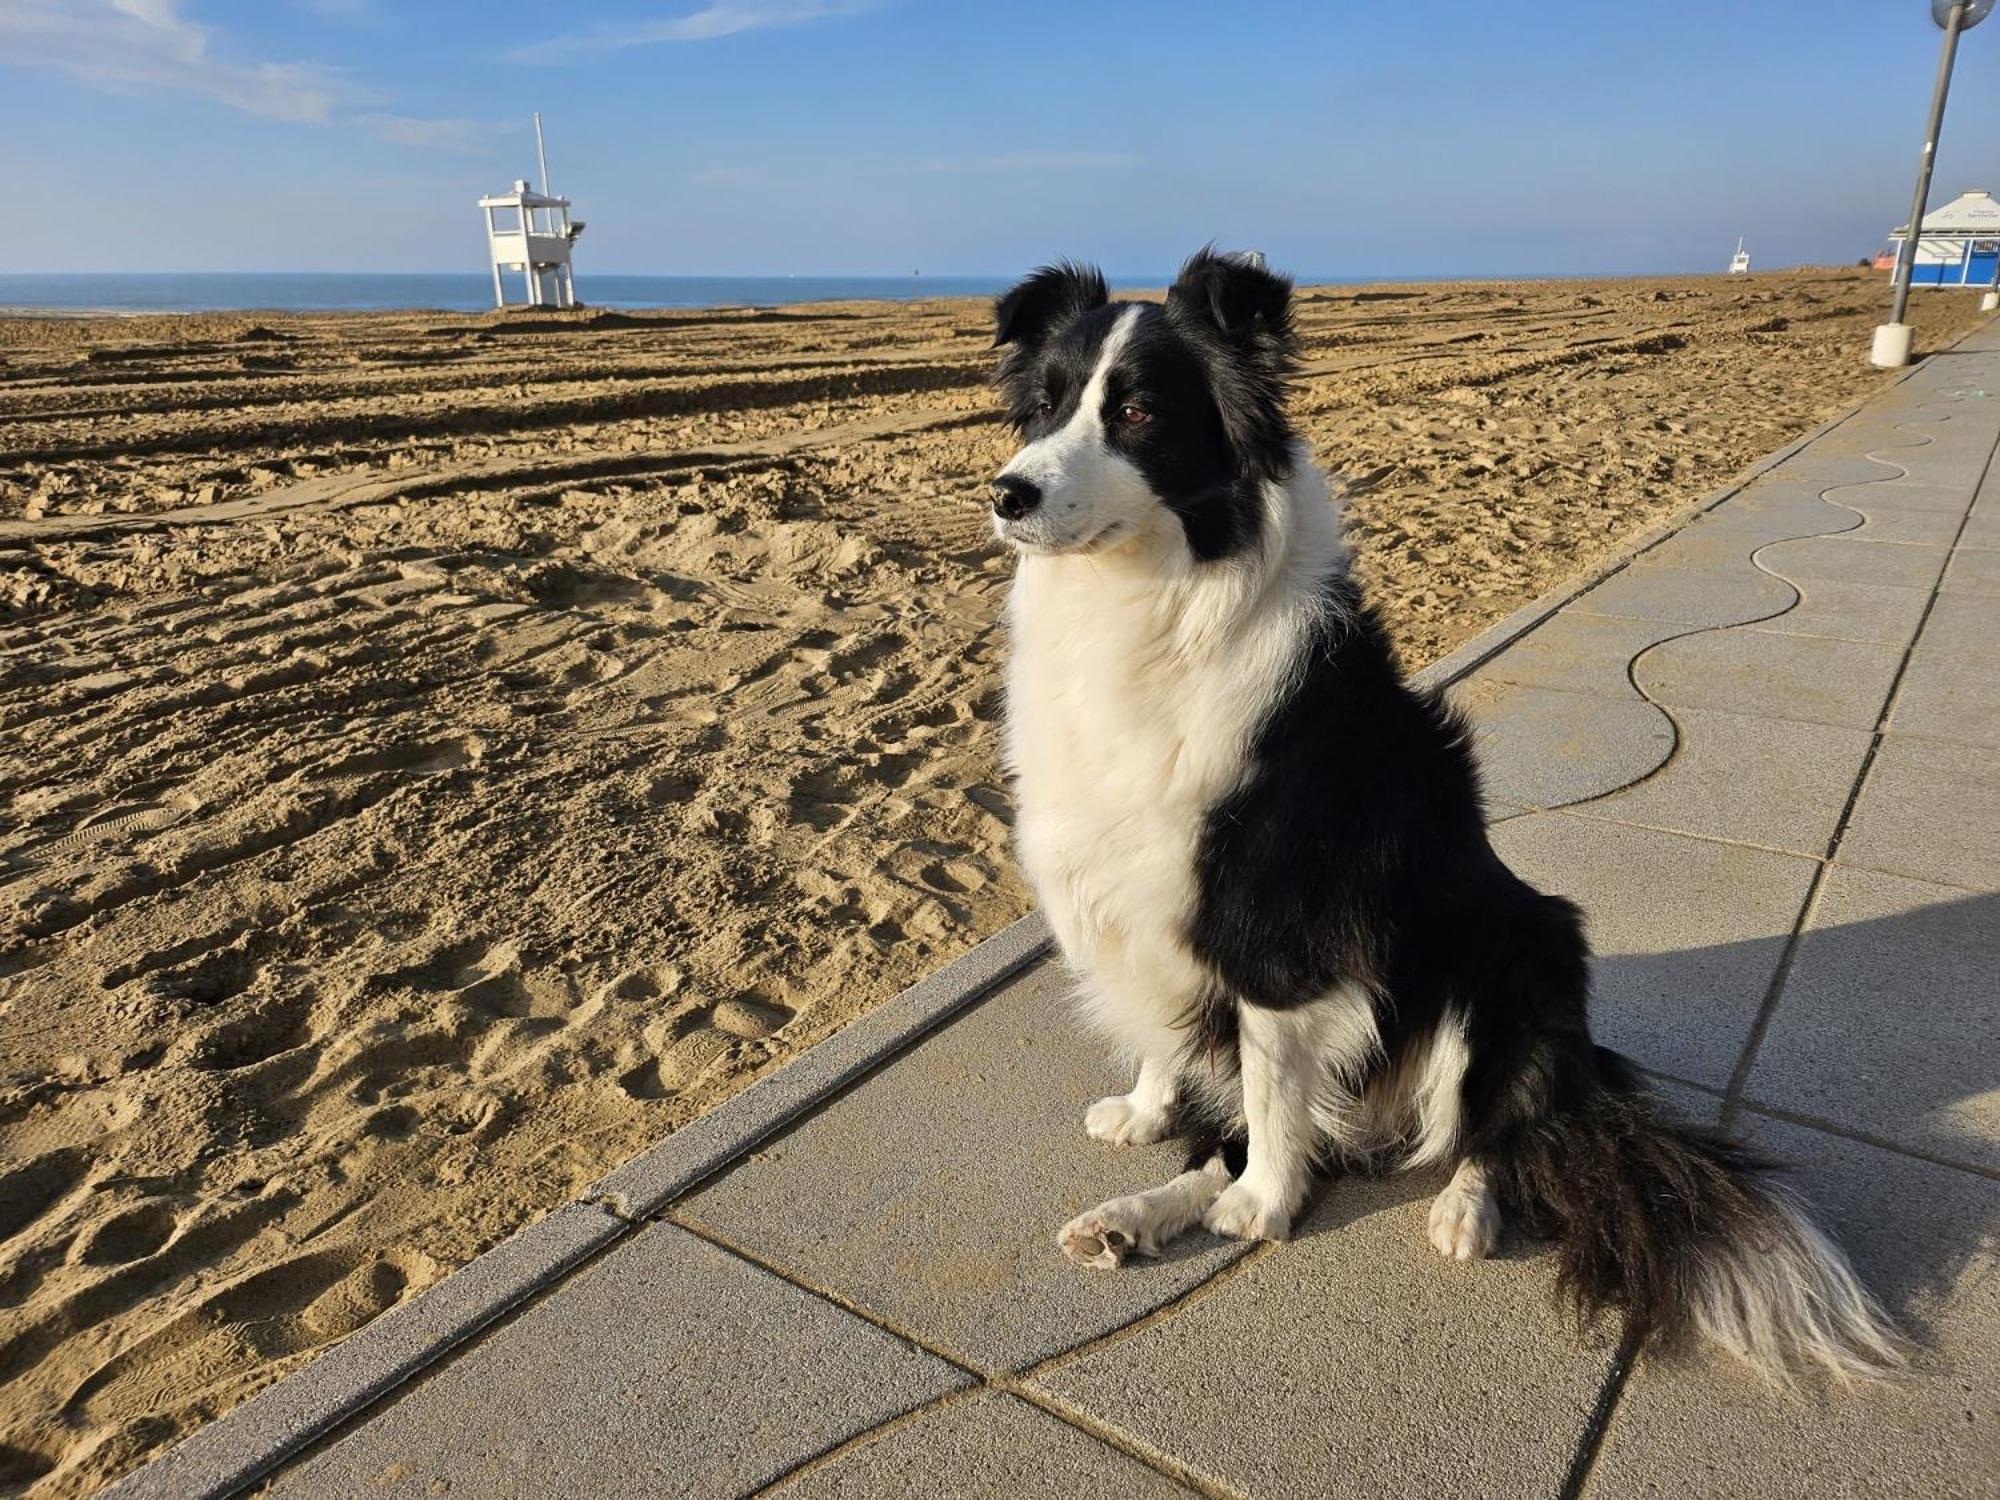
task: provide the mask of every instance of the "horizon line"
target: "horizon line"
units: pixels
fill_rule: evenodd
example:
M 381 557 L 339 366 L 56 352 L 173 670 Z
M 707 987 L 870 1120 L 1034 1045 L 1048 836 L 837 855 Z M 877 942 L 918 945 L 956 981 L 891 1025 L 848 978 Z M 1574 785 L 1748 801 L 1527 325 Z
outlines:
M 1362 280 L 1403 281 L 1628 278 L 1728 274 L 1726 267 L 1716 270 L 1651 267 L 1570 271 L 1514 268 L 1437 272 L 1332 271 L 1292 272 L 1277 270 L 1298 284 Z M 1031 273 L 1026 270 L 909 272 L 881 271 L 583 271 L 579 277 L 673 280 L 874 280 L 900 282 L 931 280 L 1012 281 Z M 0 277 L 18 278 L 307 276 L 320 277 L 464 277 L 486 281 L 485 269 L 411 270 L 369 270 L 305 268 L 208 269 L 200 270 L 117 269 L 77 270 L 0 268 Z M 1170 286 L 1178 272 L 1136 272 L 1103 270 L 1107 279 L 1133 286 Z M 1756 271 L 1861 269 L 1861 257 L 1836 261 L 1805 261 L 1756 267 Z

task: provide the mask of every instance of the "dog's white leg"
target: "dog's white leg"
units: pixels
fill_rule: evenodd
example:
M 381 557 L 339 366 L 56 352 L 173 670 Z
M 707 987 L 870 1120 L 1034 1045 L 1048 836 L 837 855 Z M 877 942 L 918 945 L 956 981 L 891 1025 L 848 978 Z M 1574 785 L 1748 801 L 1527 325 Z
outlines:
M 1284 1239 L 1310 1182 L 1315 1143 L 1312 1109 L 1320 1060 L 1313 1053 L 1320 1030 L 1306 1008 L 1284 1011 L 1239 1005 L 1239 1064 L 1248 1137 L 1248 1160 L 1244 1173 L 1218 1196 L 1205 1215 L 1205 1225 L 1217 1234 L 1245 1238 Z
M 1128 1254 L 1157 1255 L 1163 1247 L 1195 1224 L 1229 1182 L 1229 1170 L 1218 1155 L 1198 1169 L 1185 1172 L 1160 1187 L 1107 1202 L 1074 1218 L 1059 1231 L 1058 1244 L 1065 1254 L 1081 1265 L 1097 1269 L 1115 1269 Z
M 1167 1132 L 1176 1095 L 1175 1073 L 1172 1064 L 1148 1057 L 1141 1063 L 1135 1084 L 1128 1094 L 1101 1098 L 1091 1105 L 1085 1115 L 1086 1132 L 1093 1138 L 1118 1146 L 1150 1144 L 1163 1138 Z
M 1429 1241 L 1441 1255 L 1461 1262 L 1488 1257 L 1497 1245 L 1502 1221 L 1499 1208 L 1483 1168 L 1469 1157 L 1460 1162 L 1450 1182 L 1434 1201 L 1429 1214 Z

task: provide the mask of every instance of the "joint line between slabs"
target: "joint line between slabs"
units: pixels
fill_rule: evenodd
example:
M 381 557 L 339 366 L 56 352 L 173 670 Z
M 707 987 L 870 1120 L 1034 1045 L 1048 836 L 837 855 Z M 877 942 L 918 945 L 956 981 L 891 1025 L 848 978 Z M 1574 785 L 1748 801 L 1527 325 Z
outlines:
M 1245 1493 L 1228 1486 L 1139 1441 L 1111 1423 L 1069 1406 L 1051 1393 L 1017 1382 L 1006 1388 L 1010 1394 L 1095 1441 L 1212 1500 L 1249 1500 Z
M 754 1499 L 780 1493 L 795 1481 L 836 1463 L 848 1454 L 870 1445 L 875 1441 L 907 1426 L 912 1426 L 927 1417 L 978 1396 L 986 1388 L 982 1385 L 970 1385 L 951 1390 L 862 1430 L 806 1457 L 748 1493 Z
M 1871 738 L 1824 854 L 1816 866 L 1805 898 L 1732 1075 L 1719 1121 L 1723 1129 L 1732 1129 L 1742 1106 L 1743 1092 L 1781 1000 L 1803 938 L 1819 908 L 1829 869 L 1836 859 L 1882 745 L 1909 666 L 1941 592 L 1944 579 L 2000 447 L 2000 433 L 1995 436 L 1973 487 L 1974 501 L 1968 505 L 1929 590 L 1924 609 L 1906 643 L 1871 732 Z
M 996 1372 L 928 1341 L 878 1313 L 829 1288 L 824 1287 L 763 1256 L 718 1231 L 685 1218 L 669 1209 L 658 1213 L 652 1221 L 669 1224 L 815 1298 L 848 1313 L 985 1384 L 993 1382 Z
M 1628 1329 L 1622 1336 L 1609 1369 L 1581 1434 L 1558 1494 L 1558 1500 L 1577 1500 L 1587 1483 L 1620 1400 L 1631 1375 L 1642 1341 L 1639 1335 Z
M 1738 1110 L 1872 1148 L 1884 1152 L 1949 1170 L 1958 1171 L 1990 1180 L 2000 1181 L 2000 1169 L 1927 1152 L 1822 1118 L 1750 1099 L 1742 1099 Z
M 993 1370 L 935 1344 L 837 1292 L 810 1282 L 717 1232 L 668 1211 L 657 1216 L 654 1222 L 668 1223 L 806 1293 L 860 1319 L 972 1378 L 972 1382 L 889 1418 L 804 1459 L 754 1492 L 759 1495 L 774 1493 L 793 1480 L 926 1415 L 991 1390 L 1020 1399 L 1092 1439 L 1213 1500 L 1244 1500 L 1237 1492 L 1224 1487 L 1162 1453 L 1154 1451 L 1115 1428 L 1075 1411 L 1030 1384 L 1031 1377 L 1062 1359 L 1088 1351 L 1154 1317 L 1175 1310 L 1256 1253 L 1248 1254 L 1171 1303 L 1117 1330 L 1031 1366 L 1019 1373 Z

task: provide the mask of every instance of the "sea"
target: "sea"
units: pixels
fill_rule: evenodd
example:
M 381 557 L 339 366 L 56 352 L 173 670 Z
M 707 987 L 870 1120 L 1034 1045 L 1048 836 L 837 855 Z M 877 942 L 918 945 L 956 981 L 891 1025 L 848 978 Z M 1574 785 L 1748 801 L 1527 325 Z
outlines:
M 50 312 L 91 310 L 130 313 L 257 310 L 324 311 L 399 309 L 478 311 L 493 307 L 491 277 L 481 274 L 275 273 L 0 273 L 0 307 Z M 577 274 L 578 301 L 597 308 L 637 309 L 769 306 L 831 300 L 991 296 L 1011 285 L 1011 278 L 964 276 L 714 276 Z M 1163 284 L 1163 278 L 1113 283 L 1131 288 Z

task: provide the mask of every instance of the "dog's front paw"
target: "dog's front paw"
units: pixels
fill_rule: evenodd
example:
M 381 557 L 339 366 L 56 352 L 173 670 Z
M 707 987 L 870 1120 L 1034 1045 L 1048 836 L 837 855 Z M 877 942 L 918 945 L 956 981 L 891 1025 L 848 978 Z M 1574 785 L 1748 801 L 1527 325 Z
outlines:
M 1058 1244 L 1065 1255 L 1078 1264 L 1093 1269 L 1116 1269 L 1129 1254 L 1151 1255 L 1157 1252 L 1143 1205 L 1130 1198 L 1110 1201 L 1074 1218 L 1059 1231 Z
M 1168 1121 L 1165 1110 L 1143 1108 L 1130 1094 L 1100 1098 L 1087 1109 L 1085 1117 L 1086 1132 L 1092 1138 L 1117 1146 L 1152 1144 L 1165 1137 Z
M 1463 1262 L 1486 1258 L 1498 1245 L 1501 1223 L 1499 1208 L 1491 1194 L 1482 1188 L 1471 1188 L 1454 1181 L 1435 1199 L 1429 1213 L 1428 1236 L 1431 1244 L 1441 1256 Z
M 1253 1182 L 1240 1179 L 1226 1187 L 1204 1214 L 1203 1223 L 1212 1232 L 1221 1236 L 1257 1240 L 1282 1240 L 1289 1236 L 1296 1199 Z

